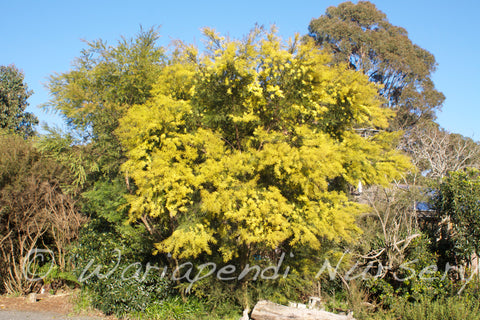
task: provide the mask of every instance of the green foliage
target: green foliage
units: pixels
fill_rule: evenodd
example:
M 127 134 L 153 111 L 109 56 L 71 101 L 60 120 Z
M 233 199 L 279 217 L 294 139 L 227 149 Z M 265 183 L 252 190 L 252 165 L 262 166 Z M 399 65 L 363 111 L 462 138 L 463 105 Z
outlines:
M 392 308 L 396 300 L 401 299 L 412 302 L 421 301 L 426 295 L 432 299 L 447 296 L 453 293 L 454 287 L 449 275 L 444 273 L 441 268 L 437 268 L 437 260 L 435 255 L 431 251 L 431 245 L 426 237 L 422 236 L 414 240 L 409 246 L 401 265 L 392 270 L 387 271 L 384 277 L 373 277 L 367 280 L 365 284 L 371 299 L 385 308 Z
M 394 294 L 395 291 L 394 288 L 390 282 L 384 279 L 377 279 L 371 278 L 366 284 L 367 288 L 372 300 L 376 301 L 383 306 L 387 308 L 393 304 L 396 298 Z
M 389 307 L 387 308 L 375 308 L 375 305 L 369 304 L 365 304 L 354 313 L 357 319 L 410 319 L 421 320 L 454 319 L 460 319 L 464 317 L 468 317 L 468 319 L 480 319 L 478 315 L 480 304 L 478 301 L 478 293 L 473 295 L 464 291 L 461 295 L 456 291 L 445 292 L 440 295 L 430 294 L 429 290 L 425 290 L 414 299 L 406 296 L 400 296 L 390 295 L 386 296 L 387 301 L 378 301 L 381 307 Z
M 425 299 L 414 303 L 409 303 L 403 300 L 399 300 L 394 307 L 391 313 L 395 318 L 393 319 L 416 320 L 435 320 L 440 319 L 444 320 L 465 319 L 480 319 L 480 305 L 478 300 L 461 297 L 454 297 L 435 299 L 430 299 L 426 296 Z
M 164 299 L 172 293 L 172 284 L 170 280 L 162 276 L 162 271 L 153 269 L 147 272 L 146 267 L 147 263 L 162 265 L 161 261 L 150 254 L 152 244 L 142 227 L 126 226 L 122 229 L 115 223 L 110 223 L 102 218 L 98 218 L 93 220 L 83 228 L 79 243 L 73 251 L 76 259 L 76 276 L 83 288 L 88 293 L 92 306 L 106 313 L 121 316 L 137 311 L 143 311 L 154 302 L 158 302 Z M 98 267 L 98 273 L 94 272 Z
M 119 164 L 122 160 L 122 153 L 121 148 L 113 132 L 118 125 L 118 121 L 132 105 L 145 102 L 150 96 L 151 89 L 157 78 L 163 64 L 163 49 L 155 45 L 159 35 L 154 28 L 147 30 L 143 30 L 133 39 L 122 38 L 116 46 L 111 46 L 101 40 L 87 42 L 87 49 L 83 50 L 81 56 L 76 59 L 73 70 L 68 72 L 51 76 L 47 85 L 53 98 L 43 107 L 52 109 L 60 113 L 81 138 L 93 142 L 89 152 L 91 157 L 98 165 L 101 173 L 115 177 L 118 171 Z
M 80 193 L 92 181 L 88 181 L 88 176 L 98 171 L 98 164 L 91 159 L 91 146 L 83 145 L 69 133 L 65 133 L 56 128 L 43 127 L 47 133 L 40 136 L 36 142 L 36 147 L 41 151 L 43 155 L 61 164 L 66 168 L 65 177 L 66 182 L 61 186 L 65 191 L 73 195 Z
M 73 293 L 73 298 L 74 304 L 73 308 L 75 314 L 79 314 L 86 311 L 90 311 L 93 309 L 91 296 L 88 294 L 86 290 L 78 290 L 74 292 Z
M 34 126 L 39 123 L 37 117 L 31 113 L 24 111 L 28 105 L 27 100 L 33 93 L 24 82 L 24 75 L 18 68 L 13 65 L 8 66 L 0 66 L 0 127 L 12 132 L 19 134 L 25 137 L 32 137 L 35 133 Z
M 150 95 L 150 90 L 155 81 L 162 64 L 163 49 L 157 47 L 155 43 L 159 36 L 154 28 L 147 31 L 143 30 L 133 39 L 124 38 L 115 46 L 110 46 L 105 42 L 101 40 L 86 43 L 88 48 L 83 50 L 81 56 L 75 60 L 74 70 L 65 73 L 51 76 L 48 87 L 54 96 L 45 106 L 61 112 L 72 124 L 81 127 L 92 125 L 99 128 L 106 119 L 105 116 L 110 115 L 117 119 L 124 112 L 126 107 L 139 103 L 144 103 Z
M 453 292 L 452 283 L 448 275 L 443 272 L 442 267 L 437 267 L 437 258 L 432 251 L 432 246 L 429 240 L 424 236 L 414 240 L 410 246 L 407 256 L 410 263 L 407 264 L 402 272 L 397 272 L 397 277 L 401 279 L 408 279 L 397 285 L 396 294 L 411 301 L 420 301 L 422 297 L 427 295 L 431 298 L 439 298 L 443 296 L 447 296 Z M 408 267 L 412 270 L 407 270 Z M 414 276 L 411 276 L 413 272 Z
M 133 318 L 141 320 L 145 319 L 160 320 L 190 320 L 201 319 L 207 314 L 204 309 L 204 306 L 194 299 L 183 300 L 177 296 L 177 297 L 165 299 L 146 308 L 145 312 L 133 314 Z
M 178 296 L 176 297 L 168 298 L 150 306 L 143 312 L 138 312 L 131 315 L 131 319 L 146 320 L 192 320 L 200 319 L 203 320 L 233 320 L 233 319 L 237 320 L 242 314 L 226 303 L 219 309 L 223 310 L 213 309 L 205 305 L 203 301 L 193 297 L 182 299 Z
M 90 284 L 89 288 L 92 299 L 92 305 L 96 308 L 102 311 L 107 315 L 114 314 L 119 317 L 138 311 L 144 311 L 155 302 L 161 303 L 164 299 L 168 297 L 171 292 L 171 285 L 168 279 L 162 278 L 159 274 L 153 273 L 145 279 L 137 278 L 129 274 L 125 280 L 119 273 L 115 273 L 109 277 L 96 282 L 95 285 Z
M 39 274 L 45 274 L 46 276 L 42 279 L 44 284 L 47 285 L 57 283 L 65 284 L 71 287 L 75 287 L 79 285 L 78 279 L 72 271 L 62 271 L 58 265 L 53 266 L 48 263 L 39 269 Z
M 444 218 L 449 219 L 452 225 L 452 229 L 448 233 L 449 239 L 453 245 L 453 257 L 465 262 L 469 262 L 473 253 L 480 254 L 480 228 L 480 175 L 478 170 L 474 169 L 468 169 L 464 171 L 450 172 L 448 176 L 443 179 L 435 196 L 435 201 L 438 212 Z
M 319 45 L 335 55 L 335 62 L 347 62 L 350 67 L 366 74 L 370 80 L 383 85 L 379 91 L 387 99 L 389 107 L 396 111 L 397 115 L 395 122 L 390 126 L 394 129 L 411 127 L 422 121 L 435 119 L 435 111 L 439 109 L 445 98 L 443 94 L 436 90 L 430 76 L 435 70 L 436 64 L 434 56 L 427 51 L 412 43 L 405 29 L 390 24 L 385 14 L 377 9 L 375 5 L 367 1 L 359 1 L 358 3 L 346 2 L 342 3 L 336 7 L 329 7 L 324 15 L 311 21 L 309 28 L 309 34 Z
M 126 210 L 125 206 L 126 202 L 124 195 L 127 191 L 124 181 L 117 179 L 110 181 L 99 180 L 94 183 L 91 189 L 83 193 L 82 196 L 86 201 L 84 205 L 84 211 L 95 217 L 104 219 L 117 228 L 129 228 L 124 223 L 126 219 Z

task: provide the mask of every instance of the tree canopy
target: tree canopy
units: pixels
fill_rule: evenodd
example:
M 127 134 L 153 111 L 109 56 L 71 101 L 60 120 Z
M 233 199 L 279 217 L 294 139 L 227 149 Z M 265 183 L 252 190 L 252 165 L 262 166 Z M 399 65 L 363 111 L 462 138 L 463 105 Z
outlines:
M 356 185 L 360 180 L 367 184 L 386 184 L 410 167 L 407 158 L 394 149 L 398 134 L 384 132 L 372 137 L 363 137 L 354 129 L 358 125 L 385 128 L 392 113 L 381 106 L 376 87 L 362 74 L 340 65 L 332 66 L 330 56 L 314 49 L 314 42 L 300 43 L 298 36 L 285 44 L 275 33 L 256 29 L 243 41 L 228 40 L 209 29 L 205 29 L 207 51 L 201 55 L 194 47 L 180 45 L 170 62 L 162 71 L 151 99 L 129 109 L 121 120 L 117 134 L 126 150 L 128 159 L 121 168 L 136 183 L 136 193 L 128 196 L 131 221 L 145 214 L 159 219 L 169 233 L 158 241 L 157 249 L 181 259 L 219 252 L 225 262 L 238 258 L 243 262 L 260 250 L 304 246 L 319 249 L 323 239 L 348 240 L 359 231 L 355 224 L 355 216 L 365 208 L 349 199 L 345 193 L 335 188 L 334 180 L 339 178 Z
M 141 30 L 137 36 L 131 39 L 123 38 L 115 46 L 109 45 L 102 40 L 87 42 L 87 49 L 82 50 L 81 56 L 75 60 L 74 68 L 67 72 L 51 76 L 47 85 L 53 98 L 43 106 L 50 108 L 60 113 L 83 141 L 91 141 L 93 159 L 98 165 L 101 172 L 115 176 L 118 172 L 118 166 L 122 158 L 122 152 L 119 144 L 113 132 L 118 125 L 118 121 L 129 107 L 135 104 L 144 103 L 150 96 L 151 90 L 163 62 L 163 49 L 156 44 L 159 35 L 155 27 L 147 30 Z
M 403 28 L 392 25 L 384 13 L 377 9 L 375 5 L 367 1 L 360 1 L 356 4 L 349 2 L 342 3 L 336 7 L 329 7 L 324 15 L 311 21 L 309 27 L 309 34 L 319 46 L 334 54 L 335 61 L 348 63 L 350 67 L 367 75 L 371 81 L 382 84 L 378 91 L 387 99 L 389 107 L 396 111 L 397 116 L 392 125 L 393 129 L 407 129 L 422 121 L 435 119 L 435 113 L 440 107 L 444 100 L 444 95 L 436 90 L 431 77 L 436 67 L 436 62 L 434 57 L 431 53 L 415 44 L 409 39 L 407 31 Z
M 24 75 L 15 65 L 10 65 L 8 66 L 0 66 L 0 128 L 4 128 L 12 132 L 18 133 L 26 137 L 32 136 L 34 134 L 35 130 L 34 126 L 39 123 L 37 117 L 31 113 L 25 111 L 28 105 L 28 99 L 33 93 L 24 81 Z

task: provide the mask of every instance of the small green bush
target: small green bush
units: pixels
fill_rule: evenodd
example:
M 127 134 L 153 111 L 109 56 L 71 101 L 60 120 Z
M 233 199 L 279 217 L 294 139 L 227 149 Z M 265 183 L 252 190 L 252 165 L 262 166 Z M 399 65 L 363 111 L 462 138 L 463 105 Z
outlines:
M 91 291 L 93 306 L 108 315 L 114 314 L 118 317 L 137 311 L 144 311 L 150 305 L 156 301 L 161 301 L 169 296 L 171 292 L 170 282 L 159 275 L 153 275 L 145 280 L 138 278 L 132 277 L 128 279 L 123 279 L 117 273 L 106 279 L 99 279 L 95 282 L 90 284 L 89 288 Z
M 208 302 L 203 299 L 191 296 L 183 299 L 179 296 L 175 296 L 162 300 L 151 305 L 143 312 L 133 313 L 131 317 L 137 320 L 238 320 L 241 316 L 241 312 L 238 312 L 235 307 L 226 302 L 221 307 L 212 309 Z
M 203 316 L 208 316 L 208 314 L 205 310 L 204 305 L 199 302 L 199 300 L 190 298 L 190 299 L 183 300 L 178 296 L 176 297 L 171 297 L 161 301 L 152 304 L 146 308 L 144 312 L 138 313 L 140 312 L 133 313 L 132 318 L 142 320 L 144 319 L 153 320 L 195 320 L 203 318 Z
M 149 246 L 137 240 L 144 235 L 144 230 L 125 227 L 123 235 L 116 231 L 117 225 L 112 225 L 100 217 L 93 220 L 83 228 L 81 237 L 74 251 L 76 266 L 76 275 L 83 289 L 89 294 L 92 306 L 108 315 L 114 314 L 118 317 L 123 317 L 131 313 L 139 311 L 145 311 L 147 307 L 170 296 L 173 292 L 173 284 L 170 279 L 162 276 L 162 270 L 154 269 L 147 271 L 147 264 L 162 266 L 163 265 L 159 258 L 151 255 L 151 250 L 145 249 Z
M 443 298 L 436 300 L 425 299 L 419 302 L 409 303 L 404 300 L 400 302 L 393 307 L 392 312 L 397 319 L 408 320 L 456 320 L 461 319 L 476 320 L 480 320 L 480 304 L 478 300 L 469 299 L 464 297 L 452 297 L 448 298 Z

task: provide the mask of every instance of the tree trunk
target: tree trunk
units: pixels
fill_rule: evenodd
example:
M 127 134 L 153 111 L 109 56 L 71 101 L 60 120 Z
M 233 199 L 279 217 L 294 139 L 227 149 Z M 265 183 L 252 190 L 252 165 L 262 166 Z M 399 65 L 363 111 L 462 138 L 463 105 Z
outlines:
M 305 309 L 283 306 L 266 300 L 258 302 L 252 312 L 251 317 L 254 320 L 290 320 L 294 319 L 311 320 L 355 320 L 351 315 L 340 315 L 316 309 Z

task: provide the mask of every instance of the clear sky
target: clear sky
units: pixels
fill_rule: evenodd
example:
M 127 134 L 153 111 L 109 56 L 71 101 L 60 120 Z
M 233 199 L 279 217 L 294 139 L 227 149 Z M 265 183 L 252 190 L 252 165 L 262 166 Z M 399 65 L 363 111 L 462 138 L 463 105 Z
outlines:
M 57 115 L 43 112 L 36 106 L 49 100 L 49 96 L 43 85 L 49 76 L 56 72 L 61 73 L 69 70 L 74 59 L 86 45 L 80 39 L 93 40 L 101 38 L 113 45 L 120 36 L 132 37 L 139 31 L 139 27 L 161 26 L 161 45 L 168 45 L 174 38 L 198 45 L 201 41 L 201 28 L 207 26 L 232 37 L 243 37 L 256 23 L 267 26 L 275 24 L 283 37 L 290 37 L 295 33 L 306 34 L 309 21 L 322 15 L 328 6 L 335 6 L 344 1 L 330 0 L 302 1 L 260 0 L 227 1 L 138 0 L 134 1 L 112 0 L 108 1 L 28 0 L 0 0 L 0 65 L 14 64 L 24 71 L 27 84 L 36 93 L 29 99 L 30 105 L 28 110 L 36 114 L 41 122 L 61 126 L 63 122 Z M 438 122 L 449 131 L 459 133 L 480 140 L 480 105 L 478 97 L 480 90 L 480 63 L 477 55 L 480 50 L 480 0 L 402 0 L 371 0 L 386 15 L 391 23 L 405 28 L 413 42 L 434 54 L 438 63 L 438 68 L 433 77 L 436 87 L 447 96 L 442 111 L 438 115 Z

